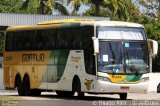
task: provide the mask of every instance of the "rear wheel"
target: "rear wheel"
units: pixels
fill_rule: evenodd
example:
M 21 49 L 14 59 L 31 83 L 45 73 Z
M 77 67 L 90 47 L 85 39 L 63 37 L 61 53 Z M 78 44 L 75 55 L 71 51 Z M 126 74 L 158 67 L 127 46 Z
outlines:
M 23 84 L 21 81 L 21 79 L 22 78 L 18 77 L 16 79 L 16 85 L 19 96 L 24 96 L 25 95 L 24 91 Z
M 31 90 L 32 97 L 33 96 L 40 96 L 41 94 L 41 90 L 37 89 L 35 89 Z
M 120 99 L 122 100 L 126 100 L 127 98 L 127 93 L 120 93 L 122 94 L 118 94 L 120 95 Z
M 56 91 L 56 93 L 58 96 L 65 97 L 70 97 L 74 95 L 74 92 L 70 91 Z
M 23 82 L 23 84 L 25 96 L 31 96 L 30 83 L 29 77 L 27 76 L 25 76 Z

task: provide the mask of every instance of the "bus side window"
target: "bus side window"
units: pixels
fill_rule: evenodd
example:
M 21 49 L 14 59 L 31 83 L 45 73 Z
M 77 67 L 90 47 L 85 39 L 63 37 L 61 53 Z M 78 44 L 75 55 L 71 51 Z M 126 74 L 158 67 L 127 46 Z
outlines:
M 57 30 L 57 43 L 56 41 L 57 45 L 57 48 L 60 48 L 61 44 L 60 37 L 60 32 L 61 31 Z
M 12 45 L 13 49 L 12 47 L 13 52 L 15 50 L 17 50 L 18 42 L 18 35 L 16 33 L 13 37 L 13 43 L 12 41 L 13 47 Z
M 56 49 L 57 45 L 57 30 L 54 29 L 53 33 L 51 30 L 52 34 L 51 35 L 52 38 L 51 43 L 51 47 L 52 49 Z M 53 29 L 52 28 L 52 30 L 53 30 Z
M 42 33 L 42 38 L 41 36 L 42 40 L 42 48 L 43 50 L 47 50 L 48 48 L 49 36 L 48 38 L 49 34 L 48 36 L 48 30 L 43 30 Z
M 45 46 L 46 46 L 47 39 L 46 38 L 48 37 L 45 37 L 45 33 L 44 30 L 37 30 L 37 33 L 35 41 L 36 42 L 35 49 L 40 50 L 45 50 Z
M 37 35 L 36 33 L 35 43 L 36 42 L 35 46 L 35 50 L 40 49 L 41 44 L 40 39 L 40 31 L 38 30 L 36 31 Z
M 49 50 L 57 48 L 56 47 L 55 40 L 56 42 L 56 38 L 55 34 L 56 36 L 56 31 L 54 29 L 50 29 L 46 31 L 46 35 L 48 39 L 48 41 L 46 43 L 46 49 Z
M 64 33 L 66 33 L 65 29 L 61 28 L 63 29 L 59 29 L 57 35 L 58 48 L 62 49 L 66 49 L 67 47 L 67 41 L 66 36 L 68 36 Z
M 67 48 L 68 50 L 68 44 L 69 40 L 67 36 L 69 35 L 67 33 L 69 29 L 65 29 L 67 30 L 64 30 L 62 37 L 62 42 L 63 46 L 62 44 L 64 50 L 65 49 Z
M 23 36 L 19 35 L 19 40 L 18 38 L 19 44 L 16 46 L 18 46 L 17 49 L 19 50 L 23 50 L 24 49 L 23 46 Z
M 80 37 L 81 39 L 81 34 L 79 30 L 76 28 L 72 30 L 75 30 L 73 31 L 74 35 L 74 39 L 73 44 L 74 49 L 79 50 L 77 49 L 81 49 L 81 41 Z
M 24 36 L 22 33 L 19 38 L 20 38 L 25 37 L 23 38 L 24 40 L 25 41 L 21 41 L 23 40 L 19 41 L 23 43 L 23 50 L 33 50 L 33 40 L 34 36 L 33 35 L 33 31 L 24 31 Z
M 74 49 L 73 45 L 75 34 L 74 35 L 74 30 L 73 29 L 69 29 L 67 34 L 68 44 L 68 48 L 70 49 Z
M 93 54 L 94 54 L 94 50 L 93 45 L 92 37 L 94 34 L 93 30 L 94 31 L 92 27 L 82 27 L 81 30 L 81 36 L 82 34 L 81 38 L 82 44 L 82 48 L 84 51 L 85 68 L 87 73 L 94 75 L 96 74 L 95 65 L 95 58 Z
M 13 32 L 8 32 L 6 36 L 6 42 L 5 47 L 6 51 L 12 51 L 13 49 L 13 36 L 14 36 Z

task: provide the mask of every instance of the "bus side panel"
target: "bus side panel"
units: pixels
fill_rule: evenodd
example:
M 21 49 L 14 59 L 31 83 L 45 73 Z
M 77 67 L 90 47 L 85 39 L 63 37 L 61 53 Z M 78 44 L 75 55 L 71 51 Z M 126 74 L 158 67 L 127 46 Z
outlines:
M 11 86 L 10 82 L 11 84 L 10 76 L 11 68 L 9 66 L 5 66 L 7 67 L 4 67 L 4 74 L 3 72 L 4 76 L 3 74 L 4 78 L 3 76 L 4 80 L 3 79 L 4 82 L 4 86 L 7 87 L 11 87 Z
M 22 77 L 24 74 L 23 69 L 23 65 L 8 65 L 4 67 L 4 85 L 5 87 L 9 87 L 14 88 L 15 86 L 15 79 L 17 74 L 19 74 L 21 78 L 21 81 L 23 77 Z
M 48 81 L 48 89 L 54 90 L 71 91 L 72 91 L 72 86 L 75 86 L 73 85 L 72 84 L 74 76 L 78 76 L 80 80 L 81 84 L 81 90 L 84 92 L 93 92 L 94 90 L 94 88 L 95 84 L 94 86 L 95 78 L 97 78 L 93 75 L 87 74 L 85 70 L 84 55 L 83 50 L 71 50 L 68 55 L 68 56 L 66 55 L 63 60 L 66 61 L 64 71 L 63 69 L 63 73 L 61 77 L 58 77 L 58 74 L 57 77 L 57 78 L 61 78 L 56 82 L 49 80 Z M 50 77 L 57 73 L 52 72 L 52 74 L 50 69 L 48 72 L 48 77 L 49 79 L 49 75 L 51 80 L 51 78 L 54 78 L 52 77 Z M 52 71 L 55 71 L 58 66 L 58 64 L 56 68 L 55 66 Z M 67 60 L 67 61 L 65 60 L 66 58 Z
M 44 72 L 46 73 L 42 74 L 44 75 L 42 76 L 47 78 L 46 80 L 48 81 L 44 81 L 47 83 L 41 83 L 40 88 L 40 89 L 44 89 L 44 84 L 47 84 L 47 88 L 46 89 L 54 90 L 57 89 L 57 83 L 62 79 L 62 75 L 64 74 L 67 61 L 69 53 L 69 50 L 53 50 L 50 55 L 49 61 L 47 67 L 47 71 Z
M 47 76 L 43 77 L 43 75 L 46 71 L 47 73 L 47 63 L 48 65 L 49 57 L 51 52 L 49 51 L 35 51 L 31 52 L 5 52 L 4 63 L 4 86 L 7 87 L 14 87 L 15 79 L 16 75 L 19 74 L 20 74 L 22 82 L 25 74 L 29 76 L 30 79 L 31 89 L 34 88 L 40 88 L 38 87 L 42 84 L 40 83 L 45 83 L 47 80 Z M 47 86 L 46 84 L 44 88 L 47 88 Z
M 37 81 L 35 82 L 35 85 L 33 81 L 32 84 L 34 85 L 33 88 L 47 89 L 47 64 L 44 65 L 37 65 L 38 70 L 37 71 L 38 72 L 38 78 L 35 78 Z M 35 86 L 36 85 L 36 86 Z
M 75 53 L 74 49 L 73 51 L 65 50 L 57 50 L 59 51 L 55 50 L 57 51 L 52 51 L 52 52 L 48 67 L 48 89 L 54 90 L 71 91 L 72 89 L 72 82 L 74 75 L 78 75 L 79 71 L 82 71 L 79 69 L 83 68 L 81 66 L 81 60 L 74 59 L 74 58 L 81 57 L 81 56 L 80 52 L 79 54 L 75 54 Z

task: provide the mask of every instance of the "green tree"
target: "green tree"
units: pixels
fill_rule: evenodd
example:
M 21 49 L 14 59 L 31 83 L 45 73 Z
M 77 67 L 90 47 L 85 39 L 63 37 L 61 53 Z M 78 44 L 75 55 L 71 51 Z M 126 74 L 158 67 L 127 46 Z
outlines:
M 14 9 L 14 11 L 18 9 L 16 8 L 19 3 L 18 4 L 18 0 L 1 0 L 0 7 L 0 12 L 6 12 L 4 13 L 8 12 L 12 12 Z
M 71 6 L 73 9 L 74 7 L 73 12 L 78 11 L 80 6 L 82 5 L 80 4 L 87 5 L 90 7 L 85 13 L 84 11 L 83 15 L 101 16 L 104 16 L 109 17 L 113 20 L 121 20 L 130 21 L 132 16 L 138 16 L 140 13 L 139 9 L 136 6 L 135 8 L 135 4 L 130 1 L 132 0 L 68 0 L 67 4 L 71 4 Z
M 65 2 L 62 0 L 32 0 L 34 1 L 29 0 L 25 0 L 22 5 L 21 9 L 23 10 L 27 10 L 28 9 L 32 7 L 33 6 L 30 7 L 30 3 L 34 3 L 35 6 L 38 14 L 52 14 L 52 11 L 54 11 L 54 9 L 59 11 L 62 15 L 69 15 L 69 13 L 63 4 Z
M 30 9 L 26 10 L 22 10 L 21 8 L 23 1 L 21 0 L 2 0 L 0 4 L 0 12 L 7 13 L 22 13 L 29 14 L 27 13 L 31 14 L 36 13 L 35 8 L 33 3 L 31 3 L 32 7 L 31 5 Z
M 157 24 L 157 20 L 152 20 L 146 24 L 145 25 L 146 32 L 149 37 L 150 38 L 156 40 L 158 42 L 159 48 L 158 54 L 155 58 L 154 60 L 153 58 L 153 71 L 159 71 L 160 65 L 160 25 Z
M 4 40 L 4 37 L 3 32 L 0 32 L 0 51 L 3 51 L 4 46 L 4 42 L 3 44 Z

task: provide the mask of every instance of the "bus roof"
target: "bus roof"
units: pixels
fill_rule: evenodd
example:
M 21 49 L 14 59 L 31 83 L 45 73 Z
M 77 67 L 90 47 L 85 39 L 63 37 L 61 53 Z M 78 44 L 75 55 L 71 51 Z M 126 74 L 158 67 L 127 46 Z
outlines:
M 44 25 L 57 24 L 70 23 L 84 22 L 87 22 L 94 21 L 94 19 L 66 19 L 62 20 L 54 20 L 48 21 L 40 22 L 36 25 Z
M 25 30 L 29 30 L 36 29 L 34 30 L 38 29 L 36 30 L 40 29 L 44 29 L 53 28 L 60 27 L 60 25 L 43 25 L 41 26 L 36 25 L 32 26 L 12 26 L 8 27 L 6 31 L 16 31 Z
M 113 26 L 126 27 L 140 27 L 144 28 L 144 26 L 140 24 L 136 23 L 127 22 L 117 21 L 95 21 L 95 25 L 98 26 Z
M 65 20 L 60 20 L 46 21 L 38 23 L 37 25 L 45 25 L 56 24 L 71 23 L 78 23 L 76 22 L 83 23 L 90 23 L 102 25 L 107 26 L 128 26 L 132 27 L 130 26 L 135 27 L 144 27 L 140 24 L 128 22 L 116 21 L 100 20 L 102 21 L 91 19 L 63 19 Z
M 115 26 L 130 27 L 143 27 L 143 25 L 135 23 L 128 22 L 116 21 L 107 21 L 103 20 L 99 21 L 92 19 L 66 19 L 64 20 L 59 20 L 47 21 L 38 23 L 37 25 L 51 25 L 56 24 L 71 23 L 81 23 L 81 25 L 88 25 L 86 24 L 90 25 L 94 25 L 95 24 L 97 26 Z
M 52 28 L 63 27 L 78 26 L 113 26 L 117 27 L 115 26 L 120 27 L 135 27 L 144 28 L 143 25 L 135 23 L 128 22 L 116 21 L 108 21 L 102 20 L 104 21 L 98 21 L 91 19 L 68 19 L 64 20 L 58 20 L 43 22 L 41 22 L 34 26 L 15 26 L 9 27 L 8 26 L 7 31 L 24 30 L 37 29 L 45 29 Z

